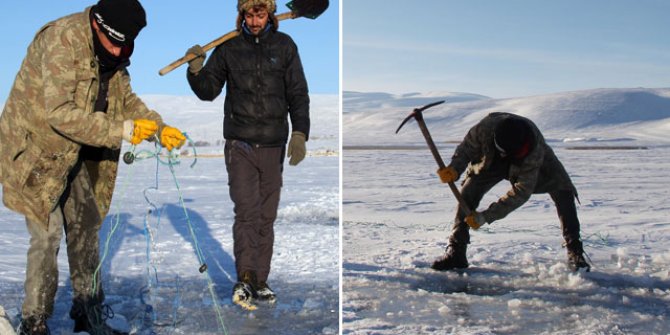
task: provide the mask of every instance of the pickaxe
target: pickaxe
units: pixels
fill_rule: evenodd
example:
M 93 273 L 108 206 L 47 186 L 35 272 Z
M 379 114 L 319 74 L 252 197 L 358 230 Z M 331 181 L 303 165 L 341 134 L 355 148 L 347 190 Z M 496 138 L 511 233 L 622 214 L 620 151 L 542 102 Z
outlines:
M 306 17 L 311 19 L 315 19 L 323 13 L 329 7 L 329 0 L 292 0 L 285 5 L 292 11 L 279 14 L 276 17 L 278 21 L 289 19 L 294 19 L 300 17 Z M 190 53 L 177 60 L 158 71 L 161 76 L 166 74 L 197 57 L 198 56 Z M 203 51 L 206 52 L 231 39 L 239 35 L 240 31 L 234 30 L 210 42 L 202 47 Z
M 445 168 L 445 164 L 441 157 L 424 120 L 422 112 L 427 109 L 445 102 L 444 100 L 440 101 L 434 102 L 420 108 L 416 108 L 405 118 L 396 131 L 396 135 L 404 125 L 413 118 L 416 120 L 429 147 L 440 169 Z M 466 216 L 471 214 L 472 212 L 466 203 L 456 186 L 453 182 L 449 182 L 448 184 L 452 192 L 456 198 L 461 208 Z

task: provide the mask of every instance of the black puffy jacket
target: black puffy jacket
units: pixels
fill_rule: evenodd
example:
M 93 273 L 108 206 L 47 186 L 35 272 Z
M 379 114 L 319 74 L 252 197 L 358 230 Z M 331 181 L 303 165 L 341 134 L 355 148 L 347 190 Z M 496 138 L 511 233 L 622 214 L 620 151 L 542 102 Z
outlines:
M 308 88 L 297 48 L 292 39 L 286 34 L 269 29 L 258 36 L 253 36 L 244 32 L 216 48 L 201 71 L 196 76 L 187 71 L 188 81 L 194 93 L 202 100 L 212 101 L 221 93 L 223 86 L 227 83 L 224 107 L 224 138 L 242 140 L 254 145 L 267 146 L 280 146 L 286 144 L 288 137 L 288 117 L 289 115 L 293 131 L 300 131 L 309 138 L 310 121 Z

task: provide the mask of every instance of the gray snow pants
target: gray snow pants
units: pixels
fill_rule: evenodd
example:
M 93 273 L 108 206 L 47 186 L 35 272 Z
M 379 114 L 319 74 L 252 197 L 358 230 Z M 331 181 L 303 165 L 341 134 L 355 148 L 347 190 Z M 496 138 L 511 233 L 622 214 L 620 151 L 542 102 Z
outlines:
M 494 164 L 491 169 L 467 177 L 461 189 L 462 196 L 469 208 L 476 209 L 484 195 L 498 183 L 506 178 L 507 174 L 508 168 Z M 580 240 L 580 224 L 577 215 L 575 203 L 575 193 L 571 190 L 556 190 L 548 192 L 555 204 L 560 222 L 562 233 L 567 245 Z M 465 222 L 465 215 L 459 205 L 452 229 L 452 234 L 449 240 L 449 245 L 457 245 L 463 247 L 470 243 L 469 227 Z
M 25 297 L 22 308 L 22 314 L 24 318 L 34 315 L 43 315 L 50 316 L 53 311 L 55 295 L 58 285 L 58 271 L 57 258 L 63 233 L 65 231 L 71 283 L 74 292 L 73 297 L 102 297 L 102 292 L 99 273 L 97 279 L 97 292 L 93 295 L 93 274 L 99 262 L 99 239 L 98 232 L 101 226 L 102 222 L 95 200 L 90 179 L 87 171 L 80 162 L 73 170 L 70 176 L 68 185 L 58 204 L 49 216 L 47 224 L 26 220 L 28 230 L 31 236 L 27 259 L 26 279 L 24 284 L 25 292 Z
M 251 271 L 256 273 L 259 282 L 267 281 L 269 275 L 274 241 L 274 222 L 276 218 L 281 193 L 284 153 L 285 147 L 264 147 L 254 146 L 240 140 L 227 140 L 225 146 L 226 165 L 230 197 L 234 204 L 235 221 L 233 226 L 234 254 L 238 279 L 244 271 Z

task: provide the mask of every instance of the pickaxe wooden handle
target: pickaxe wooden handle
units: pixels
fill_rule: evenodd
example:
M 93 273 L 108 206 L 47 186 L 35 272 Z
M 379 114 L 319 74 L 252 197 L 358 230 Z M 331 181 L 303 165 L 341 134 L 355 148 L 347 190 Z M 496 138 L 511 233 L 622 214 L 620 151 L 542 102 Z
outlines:
M 424 120 L 422 112 L 431 107 L 444 103 L 444 100 L 429 104 L 420 108 L 414 109 L 412 113 L 405 118 L 396 131 L 397 134 L 404 125 L 406 123 L 412 119 L 416 120 L 427 143 L 431 152 L 440 169 L 447 167 L 441 157 Z M 472 213 L 455 184 L 452 181 L 446 184 L 448 184 L 452 192 L 456 198 L 461 208 L 466 216 Z
M 314 19 L 323 13 L 328 8 L 329 0 L 294 0 L 286 4 L 292 11 L 279 14 L 276 17 L 278 21 L 289 19 L 294 19 L 300 17 L 305 17 Z M 203 51 L 206 52 L 231 39 L 239 35 L 240 31 L 233 30 L 208 43 L 202 47 Z M 196 58 L 198 56 L 190 53 L 173 62 L 160 70 L 159 75 L 163 76 L 180 66 Z

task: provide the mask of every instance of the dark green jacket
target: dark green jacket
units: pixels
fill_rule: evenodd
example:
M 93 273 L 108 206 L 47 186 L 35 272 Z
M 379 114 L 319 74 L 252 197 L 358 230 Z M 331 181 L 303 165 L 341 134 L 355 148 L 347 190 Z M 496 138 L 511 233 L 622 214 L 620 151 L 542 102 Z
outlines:
M 526 202 L 533 193 L 545 193 L 562 190 L 570 190 L 577 194 L 575 187 L 565 169 L 545 140 L 538 128 L 531 120 L 511 113 L 491 113 L 470 129 L 462 142 L 457 146 L 450 165 L 461 175 L 469 166 L 468 174 L 473 176 L 492 167 L 492 163 L 498 154 L 494 142 L 494 130 L 501 121 L 507 118 L 519 118 L 525 120 L 531 127 L 533 135 L 532 140 L 533 144 L 527 156 L 521 160 L 513 161 L 509 166 L 506 179 L 510 181 L 512 185 L 511 189 L 497 201 L 493 203 L 483 213 L 488 223 L 503 218 Z

